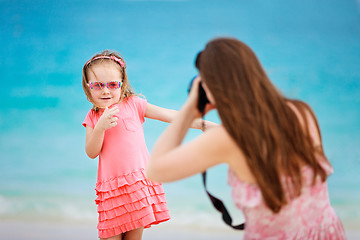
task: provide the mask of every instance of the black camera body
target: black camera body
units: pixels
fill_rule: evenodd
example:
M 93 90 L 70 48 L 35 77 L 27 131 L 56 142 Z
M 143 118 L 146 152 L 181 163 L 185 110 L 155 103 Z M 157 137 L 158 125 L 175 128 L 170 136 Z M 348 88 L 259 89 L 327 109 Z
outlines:
M 209 104 L 209 101 L 206 95 L 205 91 L 202 86 L 201 82 L 200 81 L 199 88 L 198 99 L 198 103 L 197 107 L 199 111 L 199 112 L 203 114 L 204 112 L 205 107 L 208 102 Z M 189 94 L 192 87 L 194 79 L 198 76 L 195 76 L 191 81 L 188 88 L 188 92 Z

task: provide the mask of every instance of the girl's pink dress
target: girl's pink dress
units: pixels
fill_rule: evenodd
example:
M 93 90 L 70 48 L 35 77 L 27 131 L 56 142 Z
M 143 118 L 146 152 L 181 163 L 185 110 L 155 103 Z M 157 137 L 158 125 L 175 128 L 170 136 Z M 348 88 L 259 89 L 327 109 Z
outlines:
M 164 192 L 161 184 L 153 182 L 146 178 L 144 171 L 149 155 L 145 142 L 142 124 L 144 123 L 145 119 L 146 100 L 133 96 L 116 105 L 119 109 L 117 125 L 110 129 L 106 130 L 102 148 L 99 155 L 98 174 L 96 188 L 97 199 L 95 201 L 98 207 L 99 218 L 98 229 L 100 238 L 108 238 L 143 226 L 147 228 L 154 224 L 169 220 L 170 218 Z M 94 127 L 101 115 L 90 109 L 83 123 L 84 126 Z
M 316 184 L 312 187 L 312 170 L 308 167 L 304 167 L 303 172 L 304 184 L 301 195 L 282 208 L 278 214 L 272 213 L 263 201 L 261 193 L 257 185 L 246 183 L 240 180 L 230 168 L 229 171 L 228 182 L 232 189 L 232 197 L 237 207 L 243 211 L 245 218 L 246 225 L 244 235 L 244 239 L 300 239 L 312 240 L 311 239 L 323 240 L 334 239 L 332 240 L 346 239 L 342 223 L 330 205 L 326 181 L 324 182 L 318 177 Z M 328 174 L 333 171 L 327 166 Z

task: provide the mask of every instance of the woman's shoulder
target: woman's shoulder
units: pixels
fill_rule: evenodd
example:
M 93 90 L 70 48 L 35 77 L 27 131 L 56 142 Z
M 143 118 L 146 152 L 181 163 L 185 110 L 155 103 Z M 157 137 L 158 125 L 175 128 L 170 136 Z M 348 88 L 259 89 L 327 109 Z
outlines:
M 302 101 L 296 100 L 287 100 L 287 102 L 286 102 L 289 107 L 295 114 L 302 127 L 303 128 L 306 135 L 310 135 L 311 138 L 313 142 L 314 146 L 318 147 L 322 146 L 320 130 L 315 114 L 309 105 Z
M 219 148 L 222 151 L 227 153 L 227 155 L 231 155 L 233 153 L 240 153 L 241 151 L 240 147 L 237 144 L 226 129 L 222 124 L 212 127 L 206 131 L 205 131 L 204 135 L 207 136 L 208 141 L 210 146 Z
M 206 133 L 211 136 L 209 138 L 213 141 L 211 147 L 216 148 L 220 148 L 222 153 L 224 154 L 224 162 L 228 164 L 236 176 L 240 179 L 245 182 L 252 183 L 256 182 L 248 166 L 245 155 L 240 147 L 233 138 L 223 125 L 219 125 L 208 130 Z
M 207 135 L 211 135 L 209 136 L 215 138 L 213 139 L 219 142 L 223 142 L 225 143 L 223 144 L 228 146 L 228 142 L 229 143 L 233 141 L 230 135 L 222 124 L 219 124 L 219 125 L 212 127 L 205 131 L 206 136 Z
M 231 152 L 228 151 L 233 151 L 235 146 L 234 142 L 226 130 L 223 125 L 218 125 L 210 128 L 205 131 L 201 138 L 202 144 L 206 146 L 206 149 L 216 150 L 218 152 L 223 153 L 227 155 Z

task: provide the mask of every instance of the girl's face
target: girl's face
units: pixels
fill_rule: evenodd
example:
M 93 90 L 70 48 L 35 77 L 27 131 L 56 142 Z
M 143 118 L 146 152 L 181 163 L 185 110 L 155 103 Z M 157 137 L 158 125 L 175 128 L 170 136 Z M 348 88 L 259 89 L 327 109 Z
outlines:
M 110 62 L 105 62 L 94 65 L 88 70 L 88 80 L 92 101 L 95 106 L 103 108 L 113 106 L 111 105 L 116 104 L 120 101 L 121 91 L 122 75 L 119 68 L 116 63 Z

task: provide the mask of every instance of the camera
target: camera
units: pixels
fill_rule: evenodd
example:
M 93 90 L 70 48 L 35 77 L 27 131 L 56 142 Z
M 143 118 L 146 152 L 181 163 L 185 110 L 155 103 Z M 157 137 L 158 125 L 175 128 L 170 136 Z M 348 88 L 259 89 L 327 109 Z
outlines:
M 208 102 L 209 104 L 209 101 L 203 88 L 201 83 L 200 81 L 199 87 L 198 98 L 198 102 L 197 107 L 199 111 L 199 112 L 203 114 L 204 112 L 205 107 Z M 197 76 L 193 77 L 189 85 L 188 90 L 188 92 L 189 94 L 192 87 L 194 80 Z

